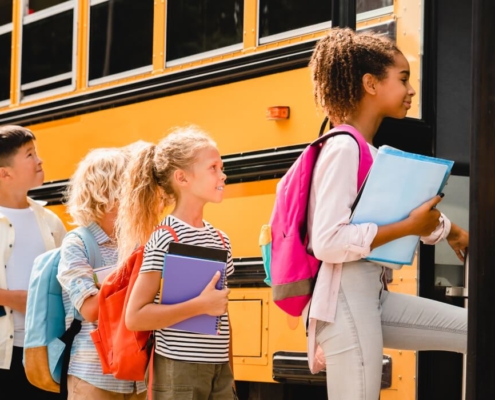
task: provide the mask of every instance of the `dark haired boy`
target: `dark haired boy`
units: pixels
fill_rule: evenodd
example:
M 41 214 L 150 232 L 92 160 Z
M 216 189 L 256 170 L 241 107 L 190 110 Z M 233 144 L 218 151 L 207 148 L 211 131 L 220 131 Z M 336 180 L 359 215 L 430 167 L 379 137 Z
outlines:
M 30 384 L 27 380 L 22 362 L 23 355 L 25 315 L 28 283 L 34 259 L 41 253 L 59 246 L 66 232 L 64 225 L 56 215 L 28 197 L 27 192 L 43 183 L 44 177 L 41 160 L 36 153 L 35 136 L 31 131 L 19 125 L 0 126 L 0 336 L 0 387 L 14 391 L 14 398 L 44 400 L 60 399 L 60 395 L 44 391 Z

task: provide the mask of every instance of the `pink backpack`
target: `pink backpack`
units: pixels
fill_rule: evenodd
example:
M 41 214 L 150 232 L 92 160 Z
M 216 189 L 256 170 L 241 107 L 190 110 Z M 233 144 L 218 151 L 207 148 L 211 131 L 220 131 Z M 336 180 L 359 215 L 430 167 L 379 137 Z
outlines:
M 265 269 L 267 277 L 264 281 L 271 286 L 274 302 L 287 313 L 294 316 L 300 316 L 304 308 L 311 297 L 316 276 L 321 262 L 307 251 L 308 240 L 307 225 L 307 214 L 311 183 L 314 167 L 324 142 L 331 137 L 340 134 L 347 134 L 354 138 L 359 145 L 360 153 L 358 176 L 358 192 L 364 182 L 373 161 L 368 145 L 360 133 L 350 125 L 340 125 L 308 145 L 277 185 L 276 198 L 269 225 L 262 226 L 260 241 Z

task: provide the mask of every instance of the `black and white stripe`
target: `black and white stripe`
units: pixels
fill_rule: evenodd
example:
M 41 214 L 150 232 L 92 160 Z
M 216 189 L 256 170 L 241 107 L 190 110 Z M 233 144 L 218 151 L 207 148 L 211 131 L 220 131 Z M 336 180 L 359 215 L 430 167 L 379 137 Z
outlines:
M 169 329 L 162 329 L 155 331 L 155 350 L 158 354 L 172 359 L 190 362 L 205 363 L 224 363 L 229 361 L 228 354 L 230 338 L 227 313 L 221 317 L 220 335 L 205 335 Z M 212 225 L 205 221 L 203 228 L 195 228 L 172 216 L 167 216 L 159 225 L 169 225 L 176 233 L 181 243 L 221 249 L 225 248 L 219 233 Z M 144 273 L 152 271 L 162 272 L 163 268 L 164 256 L 168 250 L 168 244 L 175 240 L 168 230 L 159 230 L 154 232 L 145 247 L 144 260 L 140 272 Z M 226 276 L 232 275 L 234 271 L 234 267 L 231 250 L 230 239 L 221 231 L 228 254 Z M 160 303 L 158 292 L 154 303 Z

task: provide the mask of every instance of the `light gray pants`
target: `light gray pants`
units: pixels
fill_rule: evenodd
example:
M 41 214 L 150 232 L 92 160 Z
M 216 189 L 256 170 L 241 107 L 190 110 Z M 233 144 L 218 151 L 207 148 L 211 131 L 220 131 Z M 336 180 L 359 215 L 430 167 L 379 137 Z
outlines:
M 335 323 L 317 322 L 316 331 L 316 340 L 325 353 L 328 397 L 333 400 L 378 400 L 380 391 L 383 354 L 383 347 L 395 349 L 414 350 L 441 350 L 466 353 L 467 347 L 467 309 L 419 297 L 395 293 L 382 290 L 381 276 L 384 268 L 375 264 L 363 261 L 344 264 L 335 321 Z

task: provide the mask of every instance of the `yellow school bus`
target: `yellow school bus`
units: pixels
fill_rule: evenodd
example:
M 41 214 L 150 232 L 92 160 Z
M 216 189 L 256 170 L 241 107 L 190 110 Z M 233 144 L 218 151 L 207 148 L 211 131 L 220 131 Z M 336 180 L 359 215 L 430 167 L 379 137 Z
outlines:
M 232 288 L 229 307 L 233 329 L 234 373 L 241 397 L 260 398 L 326 398 L 325 372 L 312 376 L 307 366 L 304 322 L 281 311 L 273 303 L 270 289 L 265 283 L 258 238 L 261 226 L 269 221 L 277 182 L 305 146 L 318 135 L 323 117 L 315 108 L 307 65 L 316 41 L 331 27 L 335 10 L 352 12 L 359 30 L 374 30 L 393 38 L 409 60 L 413 86 L 418 94 L 406 121 L 390 123 L 376 139 L 411 151 L 432 154 L 434 139 L 428 114 L 431 78 L 425 56 L 426 31 L 435 23 L 434 5 L 429 0 L 363 0 L 353 1 L 285 0 L 0 0 L 0 124 L 21 124 L 32 129 L 37 137 L 38 151 L 44 162 L 47 183 L 31 192 L 32 197 L 42 200 L 69 224 L 63 204 L 64 189 L 79 160 L 92 148 L 126 145 L 137 140 L 157 142 L 174 126 L 198 125 L 213 136 L 220 149 L 228 178 L 223 203 L 206 207 L 205 218 L 231 237 L 236 271 L 228 285 Z M 381 400 L 404 400 L 417 398 L 421 369 L 416 352 L 385 349 Z M 418 259 L 414 264 L 389 273 L 389 290 L 416 295 L 420 294 Z M 398 143 L 390 133 L 398 128 L 405 133 Z M 423 257 L 419 262 L 426 267 L 431 261 Z M 410 129 L 420 131 L 421 135 L 409 136 Z

